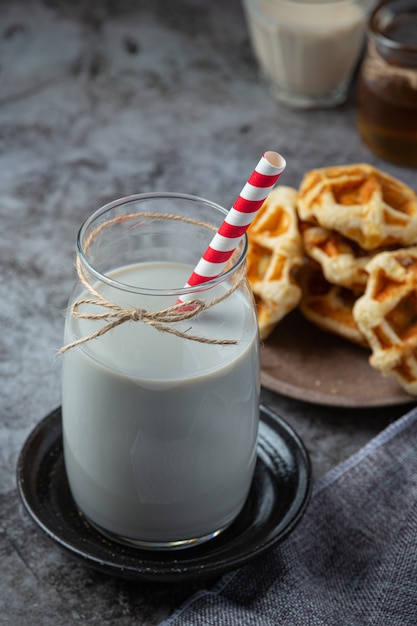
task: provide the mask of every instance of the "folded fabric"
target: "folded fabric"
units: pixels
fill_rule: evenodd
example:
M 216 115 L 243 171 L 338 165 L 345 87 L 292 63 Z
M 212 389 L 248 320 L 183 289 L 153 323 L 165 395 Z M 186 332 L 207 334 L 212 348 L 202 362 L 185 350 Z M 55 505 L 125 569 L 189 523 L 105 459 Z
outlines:
M 314 488 L 312 498 L 304 517 L 290 537 L 265 557 L 223 577 L 215 588 L 200 591 L 192 597 L 162 625 L 167 626 L 204 626 L 208 625 L 255 626 L 286 625 L 292 626 L 417 626 L 417 407 L 389 426 L 356 454 L 324 476 Z

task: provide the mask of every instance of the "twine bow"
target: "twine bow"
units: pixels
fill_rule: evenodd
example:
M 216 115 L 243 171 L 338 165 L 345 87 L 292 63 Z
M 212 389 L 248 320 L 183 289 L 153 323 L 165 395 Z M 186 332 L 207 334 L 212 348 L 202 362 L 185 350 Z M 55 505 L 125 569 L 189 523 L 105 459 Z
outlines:
M 128 309 L 108 300 L 94 288 L 85 275 L 79 256 L 77 256 L 76 267 L 79 279 L 92 298 L 82 298 L 76 301 L 71 307 L 71 313 L 75 318 L 99 321 L 108 320 L 107 324 L 96 331 L 88 335 L 66 345 L 59 350 L 61 354 L 75 347 L 100 337 L 118 326 L 127 322 L 142 322 L 162 332 L 166 332 L 182 338 L 203 343 L 219 345 L 235 345 L 237 340 L 207 338 L 189 333 L 190 328 L 184 331 L 174 328 L 169 324 L 191 319 L 229 297 L 238 287 L 243 279 L 243 275 L 233 284 L 231 288 L 220 296 L 207 302 L 197 299 L 190 300 L 185 303 L 180 302 L 159 311 L 150 312 L 143 308 L 136 308 Z M 101 313 L 83 312 L 79 309 L 84 305 L 103 308 L 107 310 Z

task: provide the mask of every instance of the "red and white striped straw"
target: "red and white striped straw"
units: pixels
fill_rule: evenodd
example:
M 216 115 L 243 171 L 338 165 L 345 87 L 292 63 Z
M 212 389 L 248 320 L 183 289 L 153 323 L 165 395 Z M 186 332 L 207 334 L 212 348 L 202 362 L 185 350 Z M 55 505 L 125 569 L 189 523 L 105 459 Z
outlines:
M 257 212 L 276 183 L 286 166 L 286 160 L 276 152 L 268 151 L 264 154 L 234 203 L 232 207 L 196 266 L 185 286 L 188 287 L 202 284 L 219 276 L 252 222 Z

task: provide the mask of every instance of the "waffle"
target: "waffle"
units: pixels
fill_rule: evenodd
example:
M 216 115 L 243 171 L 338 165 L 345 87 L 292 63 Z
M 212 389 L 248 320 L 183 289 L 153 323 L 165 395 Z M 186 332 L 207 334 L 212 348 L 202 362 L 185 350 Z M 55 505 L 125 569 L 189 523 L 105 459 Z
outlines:
M 375 256 L 368 265 L 369 276 L 365 293 L 356 302 L 353 311 L 354 317 L 361 331 L 365 335 L 372 350 L 369 361 L 371 366 L 386 376 L 394 377 L 407 392 L 413 395 L 417 395 L 417 246 L 410 248 L 381 253 Z
M 303 258 L 303 254 L 296 210 L 297 193 L 294 188 L 283 186 L 278 186 L 270 193 L 255 217 L 248 230 L 247 277 L 255 298 L 261 340 L 267 338 L 278 322 L 288 313 L 298 305 L 301 297 L 301 290 L 293 275 L 295 269 L 301 265 Z
M 300 227 L 305 254 L 320 264 L 326 280 L 333 284 L 342 286 L 357 292 L 364 292 L 368 276 L 366 266 L 376 253 L 381 251 L 381 247 L 372 252 L 363 250 L 356 242 L 345 237 L 339 233 L 307 222 L 301 222 Z
M 391 245 L 411 245 L 417 242 L 417 196 L 413 190 L 400 181 L 368 164 L 354 164 L 312 170 L 306 173 L 301 182 L 297 207 L 300 218 L 328 229 L 336 231 L 359 244 L 362 249 L 368 250 Z
M 352 291 L 340 286 L 329 283 L 325 278 L 319 265 L 313 261 L 308 260 L 301 269 L 299 273 L 299 278 L 303 294 L 299 307 L 303 315 L 311 322 L 324 331 L 332 333 L 359 345 L 367 347 L 367 342 L 354 319 L 352 310 L 354 304 L 359 296 Z

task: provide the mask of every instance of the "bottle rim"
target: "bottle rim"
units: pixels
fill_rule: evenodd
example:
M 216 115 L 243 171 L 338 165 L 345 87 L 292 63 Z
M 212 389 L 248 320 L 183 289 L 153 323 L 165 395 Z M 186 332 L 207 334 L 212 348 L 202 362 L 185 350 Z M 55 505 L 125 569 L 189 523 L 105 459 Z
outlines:
M 417 5 L 415 0 L 382 0 L 373 10 L 369 18 L 368 29 L 371 36 L 376 42 L 379 51 L 386 59 L 405 65 L 417 65 L 417 44 L 404 43 L 393 38 L 386 31 L 388 26 L 394 22 L 396 18 L 407 13 L 415 13 L 417 22 Z
M 226 209 L 218 204 L 196 195 L 174 192 L 147 192 L 149 193 L 134 194 L 114 200 L 101 207 L 88 216 L 82 224 L 77 235 L 77 249 L 80 261 L 89 274 L 99 281 L 119 290 L 145 295 L 156 296 L 168 295 L 177 297 L 185 295 L 197 298 L 199 293 L 206 291 L 231 277 L 242 265 L 245 261 L 248 248 L 248 238 L 246 232 L 243 236 L 230 260 L 232 265 L 219 275 L 199 285 L 179 288 L 159 289 L 154 289 L 130 285 L 117 281 L 95 267 L 94 263 L 90 261 L 84 245 L 87 238 L 87 233 L 94 223 L 103 218 L 116 208 L 143 201 L 159 199 L 177 199 L 192 203 L 201 204 L 222 214 L 222 221 L 228 213 Z M 151 213 L 148 219 L 152 219 Z M 205 252 L 204 248 L 201 253 Z

